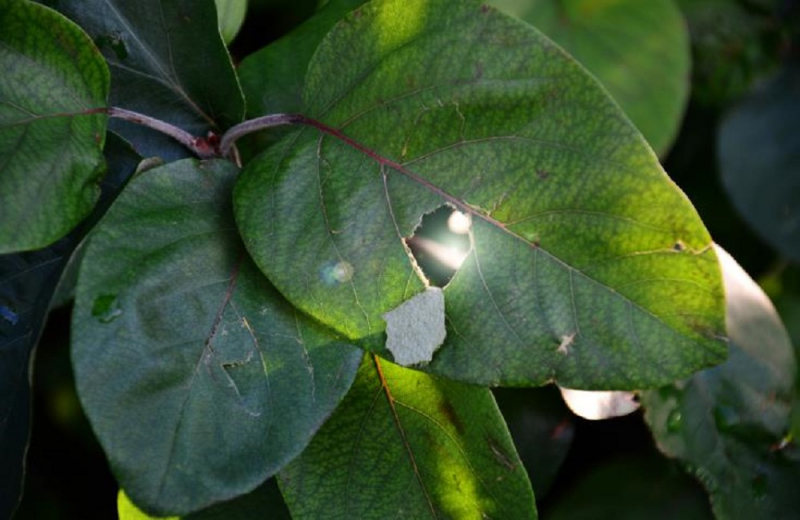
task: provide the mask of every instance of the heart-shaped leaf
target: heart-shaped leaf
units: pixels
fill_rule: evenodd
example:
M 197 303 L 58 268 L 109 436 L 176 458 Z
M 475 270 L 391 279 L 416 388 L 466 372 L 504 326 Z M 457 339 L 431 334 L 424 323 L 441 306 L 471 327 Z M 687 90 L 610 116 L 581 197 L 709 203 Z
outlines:
M 109 86 L 109 73 L 103 58 L 81 28 L 49 8 L 24 0 L 0 0 L 0 253 L 41 248 L 64 236 L 91 211 L 100 194 L 98 182 L 104 168 L 102 152 L 105 136 L 107 116 L 103 113 Z
M 304 453 L 279 474 L 280 485 L 294 518 L 536 518 L 534 500 L 528 478 L 489 390 L 440 379 L 367 356 L 350 391 L 340 407 L 318 433 Z
M 275 291 L 247 257 L 235 231 L 229 195 L 237 169 L 227 161 L 198 162 L 189 158 L 151 170 L 133 179 L 91 237 L 81 269 L 73 318 L 73 359 L 79 396 L 121 486 L 141 508 L 151 514 L 185 514 L 251 491 L 300 452 L 341 399 L 353 381 L 362 353 L 296 313 Z
M 731 339 L 730 359 L 720 366 L 697 373 L 689 379 L 658 390 L 644 392 L 641 397 L 646 419 L 662 451 L 685 462 L 703 483 L 711 496 L 713 508 L 718 518 L 780 518 L 800 508 L 800 496 L 797 492 L 797 484 L 800 479 L 800 448 L 794 443 L 787 443 L 796 375 L 796 359 L 786 332 L 768 298 L 731 257 L 719 248 L 727 292 L 728 329 Z
M 655 151 L 662 155 L 667 151 L 678 131 L 689 96 L 689 80 L 691 60 L 688 30 L 680 11 L 673 0 L 619 0 L 600 2 L 596 0 L 491 0 L 490 3 L 511 13 L 534 25 L 570 53 L 601 81 L 621 107 L 641 131 Z
M 205 136 L 208 130 L 219 131 L 241 121 L 244 113 L 244 102 L 229 55 L 219 33 L 214 0 L 142 0 L 134 2 L 123 0 L 62 0 L 57 3 L 57 8 L 82 26 L 92 37 L 109 62 L 112 78 L 110 101 L 112 105 L 142 113 L 172 124 L 198 136 Z M 112 121 L 112 127 L 132 142 L 143 156 L 160 156 L 167 159 L 186 155 L 187 151 L 162 135 L 142 127 L 119 121 Z
M 309 116 L 293 119 L 311 127 L 289 135 L 247 165 L 234 194 L 237 223 L 257 264 L 291 302 L 323 322 L 379 351 L 384 340 L 384 315 L 424 289 L 403 239 L 412 235 L 422 216 L 447 203 L 471 217 L 471 253 L 444 291 L 448 337 L 426 369 L 449 377 L 481 384 L 537 385 L 553 380 L 573 389 L 633 389 L 667 383 L 725 358 L 723 301 L 718 264 L 708 235 L 692 206 L 664 173 L 650 149 L 606 93 L 586 71 L 529 25 L 475 2 L 389 0 L 368 3 L 340 22 L 320 45 L 310 65 L 305 85 Z

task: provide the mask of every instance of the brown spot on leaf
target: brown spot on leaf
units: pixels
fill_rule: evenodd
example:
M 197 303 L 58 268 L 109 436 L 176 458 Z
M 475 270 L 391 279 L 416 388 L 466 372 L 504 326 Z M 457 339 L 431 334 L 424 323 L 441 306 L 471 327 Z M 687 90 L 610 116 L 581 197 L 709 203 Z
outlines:
M 465 431 L 464 426 L 461 420 L 458 416 L 455 410 L 452 405 L 449 401 L 443 401 L 439 406 L 440 411 L 455 428 L 459 434 L 463 435 Z
M 505 450 L 495 438 L 491 436 L 487 436 L 486 439 L 488 445 L 496 461 L 503 466 L 507 471 L 511 472 L 516 469 L 516 464 L 514 464 L 513 460 Z

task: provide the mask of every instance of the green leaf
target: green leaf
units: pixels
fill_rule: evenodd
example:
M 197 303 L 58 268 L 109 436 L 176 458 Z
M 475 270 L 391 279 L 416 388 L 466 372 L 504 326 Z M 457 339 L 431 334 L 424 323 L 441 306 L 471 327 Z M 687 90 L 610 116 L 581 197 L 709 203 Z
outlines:
M 0 0 L 0 135 L 0 253 L 37 249 L 48 245 L 65 235 L 90 213 L 100 194 L 98 183 L 104 168 L 102 153 L 105 136 L 107 116 L 99 112 L 105 108 L 109 84 L 109 74 L 104 60 L 85 33 L 76 25 L 48 8 L 24 0 Z
M 250 55 L 243 60 L 238 70 L 241 83 L 247 102 L 247 115 L 252 118 L 277 112 L 302 112 L 304 108 L 302 96 L 306 70 L 316 48 L 331 28 L 349 12 L 365 2 L 365 0 L 331 0 L 310 19 L 279 40 Z
M 229 195 L 237 169 L 227 161 L 199 162 L 189 159 L 150 170 L 133 180 L 92 235 L 80 273 L 73 316 L 73 356 L 78 394 L 119 483 L 148 514 L 186 514 L 252 490 L 297 455 L 340 401 L 353 380 L 362 353 L 299 315 L 278 295 L 245 254 L 234 228 Z
M 615 459 L 581 476 L 576 483 L 563 492 L 547 510 L 547 518 L 554 520 L 586 520 L 603 519 L 626 520 L 709 520 L 713 519 L 707 498 L 698 484 L 684 474 L 673 464 L 657 456 L 635 456 Z
M 800 66 L 787 68 L 730 112 L 722 123 L 718 136 L 718 157 L 723 183 L 736 207 L 750 225 L 777 250 L 795 260 L 800 260 L 800 199 L 797 195 L 800 188 L 800 91 L 797 87 L 800 76 Z
M 221 503 L 191 514 L 181 517 L 172 517 L 172 520 L 179 518 L 183 520 L 251 520 L 255 518 L 268 518 L 272 520 L 287 520 L 291 518 L 282 497 L 275 478 L 271 478 L 251 492 L 226 502 Z M 133 504 L 123 490 L 119 490 L 117 502 L 118 506 L 119 520 L 155 520 L 159 517 L 152 517 L 143 512 Z
M 215 0 L 218 18 L 218 24 L 223 40 L 226 44 L 230 44 L 238 33 L 244 21 L 247 9 L 247 0 Z
M 237 223 L 257 264 L 290 301 L 326 324 L 384 354 L 384 314 L 425 289 L 401 238 L 410 236 L 423 215 L 447 203 L 472 216 L 472 252 L 444 290 L 448 337 L 426 369 L 448 377 L 486 385 L 538 385 L 554 379 L 567 388 L 632 389 L 664 384 L 721 361 L 725 357 L 723 297 L 718 265 L 708 234 L 691 205 L 665 174 L 635 129 L 587 72 L 529 25 L 474 2 L 419 1 L 411 3 L 392 0 L 368 3 L 338 24 L 319 47 L 308 69 L 306 96 L 310 118 L 297 120 L 311 127 L 289 135 L 246 166 L 234 192 Z
M 535 26 L 571 54 L 599 79 L 643 134 L 655 151 L 664 156 L 677 134 L 689 96 L 691 58 L 688 31 L 680 11 L 672 0 L 604 0 L 490 0 L 491 4 L 519 17 Z
M 122 140 L 110 134 L 104 152 L 108 166 L 108 173 L 102 183 L 103 195 L 91 216 L 68 235 L 47 248 L 29 252 L 0 255 L 0 460 L 4 461 L 0 466 L 0 518 L 10 518 L 19 501 L 23 480 L 30 428 L 30 393 L 32 356 L 51 307 L 58 304 L 56 295 L 63 285 L 66 267 L 76 262 L 76 250 L 87 231 L 100 218 L 134 170 L 139 159 Z
M 529 481 L 500 414 L 489 390 L 440 379 L 367 356 L 349 393 L 340 407 L 318 433 L 304 453 L 279 474 L 279 483 L 294 518 L 523 518 L 536 519 L 536 511 Z
M 230 58 L 219 33 L 214 0 L 144 0 L 133 2 L 122 0 L 63 0 L 58 3 L 58 9 L 77 22 L 90 34 L 108 61 L 112 76 L 111 104 L 145 114 L 170 123 L 198 136 L 205 136 L 209 129 L 218 132 L 243 120 L 244 102 Z M 112 121 L 112 127 L 132 142 L 143 156 L 159 155 L 166 159 L 181 155 L 181 151 L 167 138 L 150 130 L 124 122 Z
M 730 359 L 722 365 L 696 374 L 689 379 L 661 389 L 643 393 L 641 399 L 646 411 L 645 417 L 662 451 L 685 462 L 710 493 L 715 514 L 721 518 L 780 518 L 800 507 L 797 483 L 800 478 L 800 448 L 794 443 L 786 444 L 796 375 L 796 359 L 786 332 L 768 298 L 727 253 L 719 249 L 727 294 L 728 328 L 731 340 Z

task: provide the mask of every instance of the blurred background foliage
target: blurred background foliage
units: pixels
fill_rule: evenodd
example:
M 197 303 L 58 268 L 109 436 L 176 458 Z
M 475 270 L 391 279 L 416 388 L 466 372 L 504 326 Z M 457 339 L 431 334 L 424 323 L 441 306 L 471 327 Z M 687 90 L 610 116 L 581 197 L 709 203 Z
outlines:
M 714 237 L 760 284 L 776 305 L 797 350 L 800 340 L 800 0 L 665 0 L 679 15 L 678 29 L 688 36 L 688 48 L 682 49 L 681 36 L 667 36 L 673 43 L 668 53 L 688 52 L 686 64 L 675 67 L 652 59 L 630 67 L 643 80 L 650 100 L 673 107 L 666 111 L 651 111 L 667 130 L 653 144 L 668 174 L 686 192 Z M 640 412 L 618 419 L 591 422 L 570 414 L 555 388 L 495 391 L 534 486 L 542 518 L 711 518 L 708 500 L 700 484 L 659 453 Z M 16 519 L 115 518 L 118 489 L 78 403 L 69 363 L 69 305 L 53 311 L 36 353 L 34 373 L 33 429 L 28 459 L 25 494 Z M 586 47 L 581 30 L 601 31 L 614 26 L 614 16 L 621 16 L 619 24 L 638 23 L 625 7 L 629 0 L 500 0 L 491 3 L 508 9 L 540 27 L 555 40 L 580 55 Z M 249 0 L 244 21 L 236 36 L 236 12 L 224 29 L 235 63 L 295 28 L 325 3 L 317 0 Z M 605 63 L 587 55 L 585 66 L 603 80 Z M 795 440 L 800 432 L 800 393 L 796 399 L 793 429 Z M 218 0 L 221 9 L 241 10 L 243 1 Z M 622 59 L 611 53 L 611 65 Z M 641 31 L 626 31 L 638 39 Z M 625 74 L 613 80 L 625 84 Z

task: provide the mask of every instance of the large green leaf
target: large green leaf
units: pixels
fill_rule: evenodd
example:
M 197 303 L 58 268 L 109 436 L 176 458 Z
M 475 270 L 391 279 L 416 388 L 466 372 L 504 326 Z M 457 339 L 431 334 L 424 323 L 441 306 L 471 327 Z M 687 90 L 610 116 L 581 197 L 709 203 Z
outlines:
M 86 34 L 77 26 L 50 9 L 24 0 L 0 0 L 0 253 L 41 248 L 64 236 L 90 212 L 100 194 L 98 182 L 104 167 L 102 154 L 107 116 L 97 112 L 105 107 L 109 84 L 109 74 L 105 62 Z
M 800 496 L 797 492 L 797 484 L 800 480 L 800 448 L 794 443 L 786 444 L 796 375 L 796 360 L 786 332 L 768 298 L 727 253 L 721 252 L 727 298 L 728 328 L 731 339 L 730 359 L 722 365 L 696 374 L 692 378 L 661 389 L 643 393 L 641 397 L 647 420 L 662 451 L 685 462 L 701 480 L 711 495 L 714 510 L 719 518 L 785 518 L 800 509 Z
M 298 454 L 351 386 L 362 352 L 339 341 L 335 336 L 298 315 L 275 291 L 247 257 L 236 234 L 230 207 L 230 192 L 237 169 L 227 161 L 199 162 L 189 159 L 151 170 L 131 182 L 92 236 L 81 268 L 73 319 L 73 355 L 78 393 L 119 482 L 137 504 L 150 514 L 185 514 L 250 491 Z
M 319 47 L 307 73 L 306 98 L 310 119 L 297 119 L 311 126 L 286 137 L 247 165 L 234 193 L 237 223 L 257 264 L 295 305 L 374 350 L 384 342 L 384 314 L 424 289 L 401 238 L 410 236 L 422 216 L 446 203 L 472 216 L 472 252 L 444 291 L 448 337 L 427 368 L 436 373 L 481 384 L 537 385 L 552 380 L 571 388 L 636 388 L 664 384 L 725 359 L 724 306 L 718 264 L 708 235 L 690 203 L 663 172 L 647 144 L 591 76 L 534 28 L 476 2 L 400 1 L 367 3 L 338 24 Z
M 723 183 L 736 207 L 748 222 L 776 249 L 795 260 L 800 260 L 800 149 L 800 65 L 787 68 L 730 112 L 722 124 L 718 136 L 718 157 Z
M 47 248 L 35 251 L 0 255 L 0 459 L 3 463 L 0 467 L 0 518 L 10 517 L 19 500 L 30 428 L 30 393 L 32 352 L 39 339 L 58 287 L 62 284 L 62 273 L 88 230 L 102 215 L 137 166 L 139 159 L 121 139 L 110 134 L 104 152 L 108 166 L 108 173 L 101 184 L 103 195 L 91 216 L 68 235 Z
M 598 78 L 644 135 L 655 151 L 664 155 L 677 134 L 688 99 L 691 59 L 688 33 L 685 22 L 673 0 L 537 0 L 490 0 L 491 4 L 519 17 L 537 27 L 570 53 Z
M 170 123 L 198 136 L 205 136 L 208 130 L 219 131 L 241 121 L 244 111 L 244 102 L 230 59 L 219 32 L 214 0 L 142 0 L 134 2 L 123 0 L 62 0 L 56 3 L 58 9 L 77 22 L 90 34 L 108 61 L 112 76 L 110 104 L 142 113 Z M 175 157 L 185 152 L 159 134 L 135 125 L 114 121 L 112 126 L 133 143 L 143 156 Z
M 489 390 L 440 379 L 395 365 L 368 355 L 361 367 L 355 383 L 340 407 L 318 433 L 304 453 L 279 474 L 279 483 L 294 518 L 362 519 L 407 518 L 536 518 L 534 500 L 528 479 L 500 414 Z

